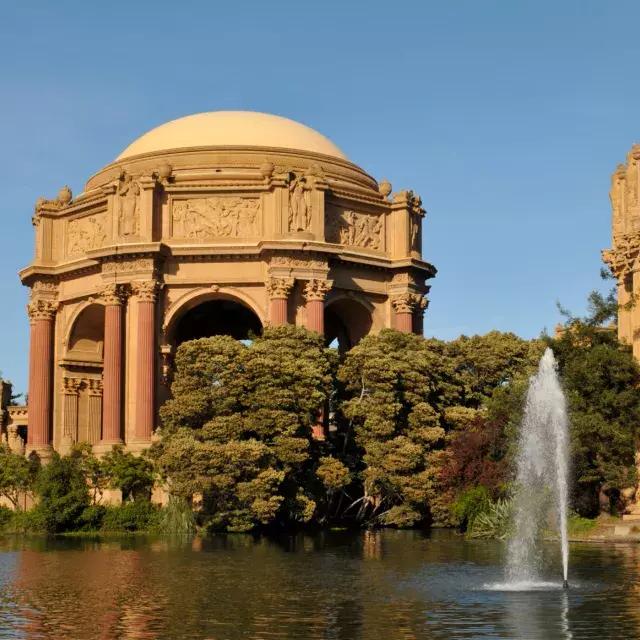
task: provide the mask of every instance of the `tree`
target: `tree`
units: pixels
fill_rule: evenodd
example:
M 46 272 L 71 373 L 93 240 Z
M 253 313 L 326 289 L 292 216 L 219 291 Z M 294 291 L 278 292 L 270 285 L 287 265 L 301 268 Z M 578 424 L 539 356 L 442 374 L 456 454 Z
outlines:
M 26 494 L 31 494 L 39 466 L 39 461 L 26 458 L 24 455 L 12 452 L 6 444 L 0 444 L 0 495 L 8 500 L 16 511 L 20 509 L 20 498 Z
M 357 501 L 359 518 L 375 523 L 394 526 L 412 526 L 430 520 L 430 504 L 434 496 L 437 456 L 444 443 L 444 408 L 457 402 L 459 392 L 452 361 L 447 355 L 445 343 L 391 330 L 383 330 L 380 334 L 367 336 L 348 353 L 337 375 L 344 388 L 342 410 L 346 423 L 343 427 L 344 437 L 350 439 L 352 430 L 359 451 L 354 468 L 361 481 L 363 495 Z
M 311 438 L 312 428 L 322 411 L 331 391 L 336 354 L 325 348 L 320 336 L 296 327 L 286 326 L 269 328 L 248 347 L 224 335 L 184 343 L 178 348 L 172 398 L 161 409 L 163 440 L 152 452 L 173 493 L 188 498 L 195 493 L 203 493 L 203 516 L 210 528 L 243 531 L 273 523 L 278 519 L 284 523 L 309 522 L 316 510 L 314 487 L 320 482 L 315 473 L 320 447 Z
M 102 473 L 111 487 L 121 490 L 123 501 L 145 498 L 149 499 L 155 476 L 152 462 L 142 455 L 137 456 L 129 452 L 125 452 L 123 445 L 115 445 L 110 452 L 106 453 L 101 462 L 101 469 L 96 470 Z
M 41 517 L 46 531 L 52 533 L 75 530 L 81 527 L 82 514 L 91 502 L 89 494 L 89 489 L 83 469 L 82 453 L 77 449 L 73 449 L 70 454 L 62 457 L 56 451 L 52 455 L 51 460 L 41 468 L 36 483 L 36 492 L 39 498 L 37 509 Z
M 547 340 L 558 360 L 560 373 L 567 395 L 571 424 L 572 466 L 575 490 L 575 508 L 583 515 L 596 515 L 599 508 L 599 495 L 602 491 L 609 496 L 614 511 L 622 489 L 633 486 L 636 480 L 635 456 L 640 418 L 640 367 L 632 355 L 630 347 L 619 342 L 613 330 L 605 330 L 580 320 L 573 320 L 560 338 Z

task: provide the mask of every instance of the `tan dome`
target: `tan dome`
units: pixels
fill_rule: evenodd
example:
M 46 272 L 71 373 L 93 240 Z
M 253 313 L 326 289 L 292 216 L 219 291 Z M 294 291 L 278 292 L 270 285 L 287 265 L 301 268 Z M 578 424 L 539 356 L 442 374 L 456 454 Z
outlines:
M 347 159 L 344 153 L 326 137 L 307 126 L 286 118 L 269 114 L 245 111 L 217 111 L 191 115 L 168 122 L 147 132 L 132 143 L 118 156 L 117 160 L 152 152 L 192 147 L 229 146 L 265 147 L 280 148 L 312 152 Z

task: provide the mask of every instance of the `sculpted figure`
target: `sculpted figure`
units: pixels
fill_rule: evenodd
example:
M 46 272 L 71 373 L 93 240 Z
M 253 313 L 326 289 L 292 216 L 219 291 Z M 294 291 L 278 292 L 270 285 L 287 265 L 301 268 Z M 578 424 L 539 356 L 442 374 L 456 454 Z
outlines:
M 120 198 L 120 206 L 119 225 L 120 235 L 125 236 L 132 236 L 137 234 L 137 213 L 140 190 L 139 185 L 134 181 L 130 175 L 125 175 L 119 190 Z
M 290 184 L 289 213 L 289 223 L 290 231 L 304 231 L 308 229 L 309 223 L 309 214 L 305 191 L 305 183 L 304 178 L 297 178 Z

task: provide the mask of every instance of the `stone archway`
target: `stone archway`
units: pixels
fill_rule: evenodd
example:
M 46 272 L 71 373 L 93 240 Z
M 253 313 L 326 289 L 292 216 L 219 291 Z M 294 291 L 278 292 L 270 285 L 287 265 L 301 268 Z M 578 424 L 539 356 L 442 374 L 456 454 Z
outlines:
M 239 340 L 249 339 L 253 335 L 259 335 L 262 331 L 262 323 L 256 314 L 246 305 L 241 302 L 226 297 L 205 300 L 183 312 L 175 322 L 172 333 L 172 342 L 176 347 L 183 342 L 190 340 L 218 335 L 228 335 Z
M 325 322 L 325 340 L 328 345 L 337 340 L 339 352 L 344 353 L 353 347 L 365 336 L 370 332 L 373 324 L 372 310 L 366 305 L 353 297 L 339 297 L 329 301 L 325 308 L 324 314 Z

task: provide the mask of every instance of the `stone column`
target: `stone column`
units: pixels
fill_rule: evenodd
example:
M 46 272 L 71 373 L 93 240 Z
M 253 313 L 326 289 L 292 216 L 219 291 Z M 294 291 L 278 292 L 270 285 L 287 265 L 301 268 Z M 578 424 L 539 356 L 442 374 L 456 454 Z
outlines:
M 51 427 L 52 409 L 53 335 L 54 318 L 58 305 L 57 301 L 44 299 L 35 299 L 28 304 L 28 312 L 30 320 L 30 349 L 28 406 L 29 418 L 27 441 L 27 446 L 30 451 L 35 451 L 46 456 L 51 446 Z
M 78 440 L 78 413 L 79 393 L 82 381 L 76 378 L 64 377 L 63 380 L 63 428 L 62 441 L 64 446 L 69 446 Z
M 101 380 L 93 379 L 88 380 L 88 410 L 87 414 L 88 428 L 88 440 L 90 444 L 98 444 L 101 438 L 102 416 L 102 398 L 103 388 Z
M 276 278 L 272 277 L 268 281 L 266 286 L 270 301 L 269 319 L 272 326 L 278 326 L 287 324 L 288 318 L 288 298 L 295 282 L 294 278 L 285 277 L 281 278 Z
M 306 326 L 310 331 L 314 331 L 324 336 L 324 302 L 326 295 L 333 285 L 333 281 L 329 280 L 312 279 L 307 282 L 304 289 L 304 296 L 306 300 Z
M 158 288 L 158 283 L 154 280 L 132 282 L 133 292 L 137 298 L 138 325 L 137 338 L 136 396 L 135 429 L 135 440 L 140 441 L 150 441 L 154 427 L 155 397 L 155 305 Z
M 102 431 L 101 444 L 106 445 L 122 443 L 122 383 L 124 362 L 123 361 L 123 317 L 124 290 L 122 285 L 114 284 L 109 284 L 102 290 L 102 297 L 105 305 L 104 356 L 103 379 Z
M 421 318 L 414 323 L 414 314 L 418 313 L 422 314 L 428 305 L 426 298 L 422 294 L 407 292 L 397 296 L 391 300 L 395 313 L 395 329 L 401 332 L 409 333 L 421 331 Z

